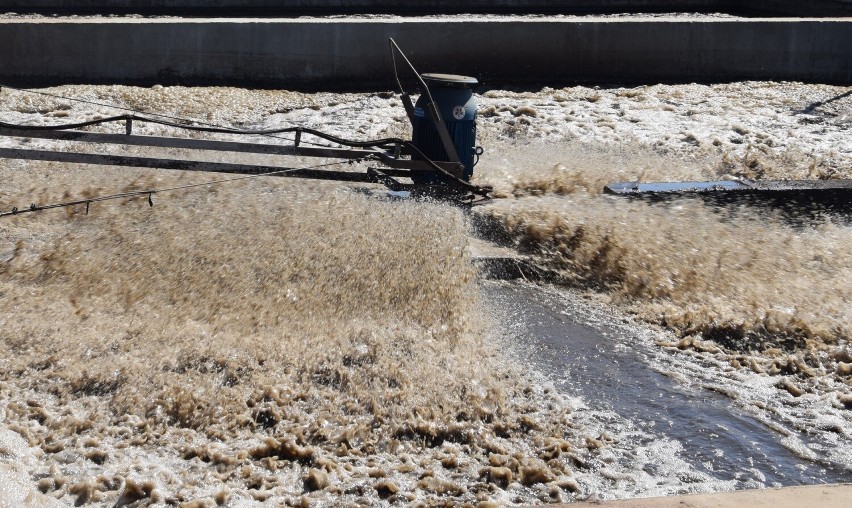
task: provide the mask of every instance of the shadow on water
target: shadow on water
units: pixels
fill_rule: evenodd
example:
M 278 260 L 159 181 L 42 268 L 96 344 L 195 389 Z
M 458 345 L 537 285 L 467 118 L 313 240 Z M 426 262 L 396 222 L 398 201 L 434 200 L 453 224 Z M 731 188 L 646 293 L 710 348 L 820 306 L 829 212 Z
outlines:
M 482 283 L 481 290 L 490 307 L 499 318 L 505 331 L 529 364 L 553 381 L 558 389 L 569 395 L 581 397 L 590 408 L 614 411 L 649 433 L 679 441 L 683 447 L 683 458 L 697 470 L 723 480 L 735 480 L 739 488 L 756 486 L 755 482 L 769 486 L 779 486 L 850 481 L 848 472 L 802 459 L 781 444 L 782 436 L 733 406 L 726 396 L 707 390 L 687 389 L 653 369 L 646 348 L 655 347 L 651 339 L 638 337 L 636 332 L 601 310 L 590 311 L 593 305 L 572 301 L 557 290 L 518 283 L 487 281 Z
M 818 101 L 811 104 L 802 110 L 797 113 L 804 114 L 811 114 L 818 108 L 824 105 L 832 103 L 840 100 L 847 97 L 852 96 L 852 89 L 841 94 L 839 94 L 824 101 Z

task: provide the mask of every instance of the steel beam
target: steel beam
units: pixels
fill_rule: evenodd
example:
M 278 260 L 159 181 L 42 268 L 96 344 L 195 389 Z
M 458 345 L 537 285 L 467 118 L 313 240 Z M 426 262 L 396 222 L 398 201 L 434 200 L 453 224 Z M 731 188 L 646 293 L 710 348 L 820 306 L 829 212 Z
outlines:
M 377 150 L 312 147 L 266 143 L 253 143 L 157 136 L 97 133 L 74 130 L 34 130 L 12 129 L 0 127 L 0 135 L 13 137 L 34 138 L 106 144 L 119 144 L 137 146 L 235 152 L 277 155 L 304 156 L 353 159 L 372 155 L 377 157 L 382 153 Z
M 852 197 L 852 179 L 837 179 L 833 180 L 766 180 L 744 181 L 729 180 L 698 182 L 660 182 L 648 183 L 628 182 L 616 183 L 605 186 L 605 193 L 620 195 L 661 195 L 722 193 L 773 194 L 785 193 L 814 194 L 842 194 Z
M 137 167 L 189 171 L 246 174 L 259 174 L 279 172 L 271 176 L 293 177 L 362 182 L 376 182 L 375 177 L 364 172 L 344 171 L 315 168 L 295 168 L 229 163 L 196 161 L 84 153 L 14 148 L 0 148 L 0 158 L 4 158 L 71 163 Z M 382 172 L 391 177 L 411 177 L 411 170 L 388 169 Z
M 317 157 L 324 158 L 357 159 L 371 156 L 390 168 L 414 170 L 424 172 L 436 172 L 435 168 L 424 161 L 400 158 L 389 152 L 377 149 L 363 149 L 286 145 L 267 143 L 255 143 L 143 135 L 98 133 L 75 130 L 35 130 L 15 129 L 0 127 L 0 136 L 43 139 L 100 144 L 138 146 L 161 148 L 171 148 L 210 151 L 265 154 L 270 155 Z M 446 171 L 460 178 L 462 176 L 457 163 L 440 161 L 434 163 Z M 403 148 L 399 154 L 410 155 L 410 150 Z

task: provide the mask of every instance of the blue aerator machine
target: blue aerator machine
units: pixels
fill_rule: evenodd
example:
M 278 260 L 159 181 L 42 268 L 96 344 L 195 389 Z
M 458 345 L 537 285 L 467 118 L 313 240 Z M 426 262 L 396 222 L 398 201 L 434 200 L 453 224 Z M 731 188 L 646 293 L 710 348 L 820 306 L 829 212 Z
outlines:
M 427 157 L 433 160 L 458 162 L 463 166 L 461 178 L 466 181 L 470 181 L 475 163 L 482 151 L 482 147 L 476 147 L 476 104 L 473 94 L 473 89 L 479 82 L 474 78 L 465 76 L 446 74 L 421 74 L 422 81 L 429 87 L 425 90 L 421 90 L 421 94 L 414 106 L 413 115 L 413 144 Z M 438 122 L 442 122 L 451 142 L 449 154 Z M 429 101 L 435 104 L 439 118 L 435 119 L 430 112 Z

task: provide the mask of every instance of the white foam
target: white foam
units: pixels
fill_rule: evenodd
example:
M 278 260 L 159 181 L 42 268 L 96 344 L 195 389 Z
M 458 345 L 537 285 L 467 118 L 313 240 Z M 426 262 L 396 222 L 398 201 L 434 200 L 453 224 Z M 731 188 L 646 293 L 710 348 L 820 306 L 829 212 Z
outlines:
M 0 508 L 35 508 L 60 506 L 56 500 L 38 492 L 30 478 L 30 473 L 36 462 L 34 454 L 40 452 L 30 448 L 27 442 L 17 433 L 8 429 L 4 424 L 0 424 Z

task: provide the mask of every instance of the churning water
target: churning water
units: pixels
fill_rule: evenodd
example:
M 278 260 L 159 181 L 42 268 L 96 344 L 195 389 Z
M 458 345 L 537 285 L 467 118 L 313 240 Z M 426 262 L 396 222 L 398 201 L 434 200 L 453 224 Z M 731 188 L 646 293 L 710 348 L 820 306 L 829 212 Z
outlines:
M 700 473 L 697 478 L 714 478 L 724 487 L 749 488 L 849 481 L 852 476 L 848 465 L 803 456 L 783 443 L 794 433 L 797 440 L 808 441 L 812 439 L 805 430 L 785 432 L 767 425 L 744 408 L 736 406 L 729 397 L 701 386 L 685 386 L 677 382 L 677 366 L 698 362 L 661 351 L 655 343 L 665 332 L 655 331 L 603 306 L 585 300 L 575 292 L 520 283 L 490 282 L 483 284 L 483 292 L 512 340 L 516 354 L 545 375 L 563 392 L 582 397 L 592 409 L 611 411 L 659 439 L 676 441 L 681 446 L 679 455 Z M 650 462 L 642 469 L 653 475 L 664 467 Z M 724 383 L 724 374 L 711 372 L 707 374 Z
M 0 479 L 6 498 L 44 502 L 144 505 L 151 502 L 249 505 L 267 502 L 294 504 L 506 503 L 637 496 L 849 479 L 852 393 L 850 229 L 826 216 L 807 228 L 687 202 L 663 208 L 600 196 L 602 185 L 616 180 L 739 177 L 848 177 L 848 99 L 828 101 L 838 89 L 814 85 L 734 84 L 606 90 L 575 88 L 526 93 L 488 92 L 482 99 L 481 134 L 490 156 L 477 168 L 479 181 L 495 184 L 499 200 L 480 209 L 507 241 L 574 287 L 572 291 L 477 281 L 468 246 L 469 225 L 460 210 L 434 203 L 384 202 L 337 184 L 260 179 L 157 197 L 155 206 L 129 201 L 14 217 L 0 223 L 0 410 Z M 52 92 L 216 123 L 263 127 L 301 124 L 351 138 L 405 134 L 405 114 L 392 95 L 305 94 L 231 89 L 64 87 Z M 0 209 L 136 189 L 203 182 L 206 175 L 2 161 Z M 111 109 L 3 90 L 0 100 L 7 121 L 47 124 L 115 113 Z M 169 134 L 163 127 L 140 127 L 142 133 Z

